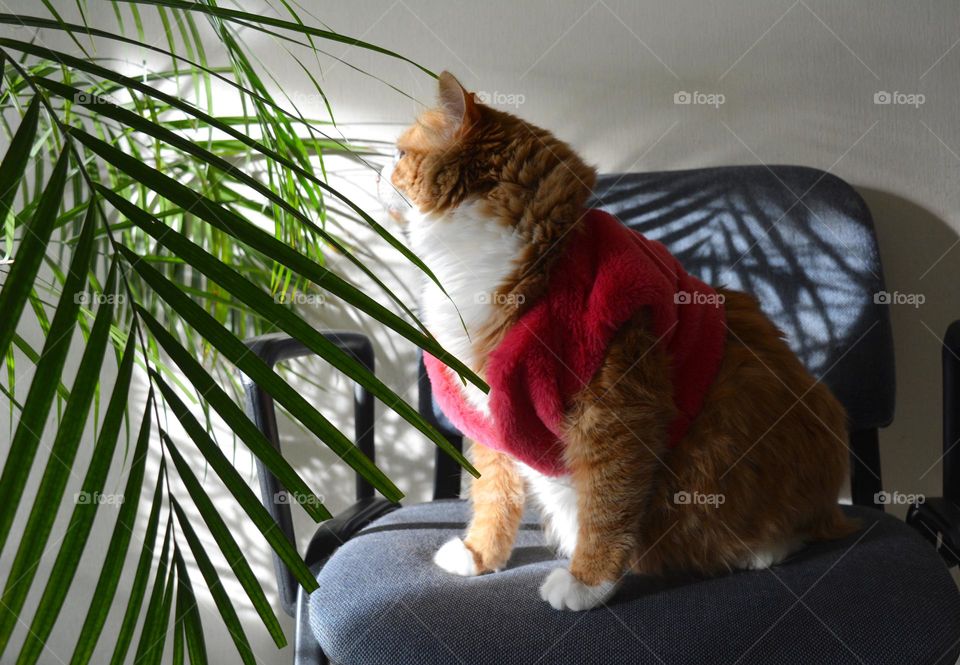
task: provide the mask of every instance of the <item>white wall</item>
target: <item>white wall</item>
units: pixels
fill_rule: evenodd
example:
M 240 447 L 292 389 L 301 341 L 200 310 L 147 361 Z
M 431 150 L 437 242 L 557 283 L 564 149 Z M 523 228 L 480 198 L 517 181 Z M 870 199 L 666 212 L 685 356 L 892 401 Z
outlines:
M 309 11 L 333 29 L 398 51 L 434 70 L 451 69 L 467 87 L 516 104 L 515 111 L 569 141 L 602 171 L 676 169 L 731 164 L 790 163 L 824 168 L 852 183 L 864 196 L 875 217 L 889 290 L 925 295 L 922 308 L 894 307 L 892 312 L 897 358 L 898 400 L 896 421 L 881 437 L 885 486 L 904 492 L 940 493 L 939 339 L 949 322 L 960 317 L 960 294 L 955 286 L 960 260 L 957 176 L 960 171 L 960 129 L 955 108 L 960 97 L 960 5 L 947 0 L 908 4 L 891 0 L 835 3 L 825 0 L 631 2 L 610 0 L 460 3 L 408 0 L 309 3 Z M 419 105 L 376 81 L 321 56 L 321 79 L 346 135 L 392 136 L 415 115 Z M 378 432 L 383 467 L 415 501 L 427 497 L 432 447 L 387 413 Z M 294 427 L 283 428 L 290 455 L 323 492 L 333 508 L 345 505 L 353 486 L 348 473 Z M 317 326 L 360 326 L 376 335 L 380 376 L 412 399 L 412 348 L 364 322 L 354 323 L 332 303 L 316 311 Z M 433 97 L 434 81 L 411 66 L 337 44 L 323 44 L 330 53 L 386 79 L 425 104 Z M 323 107 L 305 78 L 268 36 L 244 34 L 299 106 L 320 116 Z M 72 619 L 50 642 L 51 652 L 69 654 L 93 580 L 91 574 L 76 581 Z M 262 663 L 289 663 L 289 649 L 278 655 L 251 613 L 243 613 Z M 674 105 L 673 96 L 679 90 L 723 93 L 726 102 L 719 108 Z M 919 107 L 874 104 L 875 92 L 923 93 L 926 101 Z M 261 538 L 253 534 L 247 551 L 258 573 L 269 582 L 272 569 Z M 343 186 L 360 200 L 373 189 L 371 173 L 358 168 Z M 347 399 L 305 389 L 325 409 L 345 411 Z M 416 280 L 415 272 L 396 260 L 393 285 L 410 287 Z M 231 500 L 224 496 L 222 507 L 239 534 L 244 523 Z M 38 2 L 12 1 L 13 11 L 43 14 Z M 103 50 L 138 63 L 142 55 L 103 45 Z M 233 662 L 230 648 L 214 648 L 214 662 Z M 95 12 L 91 20 L 113 28 L 110 11 Z M 209 600 L 201 596 L 208 625 L 216 624 Z M 149 20 L 147 32 L 161 42 L 157 21 Z M 58 37 L 43 33 L 45 43 L 64 44 Z M 312 363 L 321 383 L 330 375 Z M 390 256 L 370 239 L 368 249 Z M 67 16 L 74 3 L 57 2 Z M 8 567 L 13 552 L 5 551 L 1 564 Z M 261 3 L 242 2 L 254 11 Z

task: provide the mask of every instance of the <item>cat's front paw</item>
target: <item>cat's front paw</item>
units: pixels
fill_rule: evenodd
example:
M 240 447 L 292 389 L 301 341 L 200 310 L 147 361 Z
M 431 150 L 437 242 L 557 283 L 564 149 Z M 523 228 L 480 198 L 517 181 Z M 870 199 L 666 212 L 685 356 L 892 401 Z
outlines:
M 474 555 L 458 536 L 446 542 L 435 554 L 433 559 L 435 564 L 447 572 L 462 576 L 475 576 L 481 574 Z
M 540 597 L 554 608 L 560 610 L 567 609 L 579 611 L 593 608 L 605 601 L 613 595 L 616 585 L 612 582 L 604 582 L 594 586 L 589 586 L 581 582 L 566 568 L 557 568 L 550 573 L 540 588 Z

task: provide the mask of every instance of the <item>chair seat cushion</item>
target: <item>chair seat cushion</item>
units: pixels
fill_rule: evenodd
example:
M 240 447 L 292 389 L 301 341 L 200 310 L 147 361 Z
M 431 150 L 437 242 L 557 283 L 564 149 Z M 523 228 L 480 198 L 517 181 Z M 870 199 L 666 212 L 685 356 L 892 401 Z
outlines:
M 525 515 L 512 558 L 505 571 L 466 579 L 445 573 L 432 563 L 433 553 L 450 538 L 463 533 L 470 507 L 463 501 L 440 501 L 403 508 L 380 518 L 341 547 L 317 572 L 319 589 L 310 596 L 311 626 L 324 652 L 337 665 L 530 664 L 632 663 L 691 664 L 701 663 L 954 665 L 960 650 L 960 593 L 936 552 L 903 522 L 876 510 L 850 507 L 845 511 L 863 522 L 861 531 L 841 541 L 813 544 L 768 571 L 740 571 L 712 579 L 627 577 L 619 593 L 604 606 L 582 613 L 555 611 L 539 598 L 538 587 L 552 568 L 567 564 L 546 548 L 536 514 Z

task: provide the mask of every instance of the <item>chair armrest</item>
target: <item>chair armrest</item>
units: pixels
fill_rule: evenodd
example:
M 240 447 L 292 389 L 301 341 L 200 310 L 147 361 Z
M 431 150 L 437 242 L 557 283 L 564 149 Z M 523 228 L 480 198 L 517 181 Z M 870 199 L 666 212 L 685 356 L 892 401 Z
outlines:
M 950 325 L 944 338 L 942 353 L 943 383 L 943 497 L 927 498 L 924 502 L 912 505 L 907 513 L 907 522 L 913 526 L 936 547 L 949 566 L 960 564 L 960 319 Z
M 291 512 L 286 490 L 268 468 L 257 459 L 257 466 L 262 504 L 275 521 L 288 541 L 296 547 L 296 542 Z M 241 382 L 244 388 L 247 414 L 275 449 L 281 450 L 273 398 L 246 375 L 241 374 Z M 284 333 L 272 333 L 245 340 L 246 346 L 270 367 L 280 362 L 313 353 L 306 345 Z M 372 395 L 359 385 L 355 388 L 355 443 L 372 461 L 375 455 L 374 444 L 374 404 Z M 352 356 L 370 372 L 374 372 L 374 353 L 370 340 L 362 334 L 346 332 L 328 332 L 324 337 Z M 286 565 L 274 553 L 274 564 L 281 604 L 285 612 L 293 617 L 295 611 L 298 584 Z M 356 484 L 356 498 L 360 500 L 374 498 L 374 488 L 358 474 Z
M 954 504 L 941 497 L 926 498 L 923 503 L 910 506 L 907 517 L 907 522 L 916 529 L 936 548 L 949 567 L 960 564 L 960 509 Z
M 340 546 L 372 522 L 382 516 L 399 508 L 399 504 L 393 503 L 381 497 L 371 497 L 360 500 L 333 518 L 322 523 L 311 540 L 304 559 L 308 566 L 313 566 L 326 560 Z

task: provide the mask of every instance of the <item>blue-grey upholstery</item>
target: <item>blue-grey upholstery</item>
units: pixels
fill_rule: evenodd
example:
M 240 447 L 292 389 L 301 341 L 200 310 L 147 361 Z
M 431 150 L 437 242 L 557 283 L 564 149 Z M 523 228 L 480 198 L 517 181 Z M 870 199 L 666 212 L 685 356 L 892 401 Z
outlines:
M 953 665 L 960 651 L 960 597 L 938 554 L 905 523 L 872 509 L 848 508 L 848 513 L 862 520 L 863 530 L 843 540 L 813 545 L 771 569 L 736 573 L 708 580 L 628 577 L 622 590 L 604 607 L 580 613 L 554 611 L 538 597 L 537 588 L 550 569 L 565 564 L 544 548 L 542 534 L 533 516 L 525 518 L 512 561 L 504 571 L 471 579 L 452 576 L 438 569 L 430 559 L 441 543 L 462 532 L 470 510 L 463 501 L 443 501 L 406 507 L 379 519 L 341 547 L 318 573 L 319 590 L 311 594 L 311 625 L 324 652 L 338 665 L 383 665 L 642 664 L 677 665 L 747 663 L 813 665 L 856 663 L 872 665 Z
M 765 312 L 786 335 L 787 341 L 812 373 L 826 383 L 847 409 L 851 431 L 886 426 L 892 421 L 895 389 L 892 338 L 887 306 L 882 302 L 885 285 L 871 214 L 857 192 L 844 181 L 816 169 L 791 166 L 740 166 L 654 173 L 608 174 L 600 176 L 591 206 L 606 210 L 648 237 L 664 243 L 680 260 L 686 269 L 708 283 L 745 291 L 757 296 Z M 437 418 L 449 433 L 459 433 L 435 407 Z

